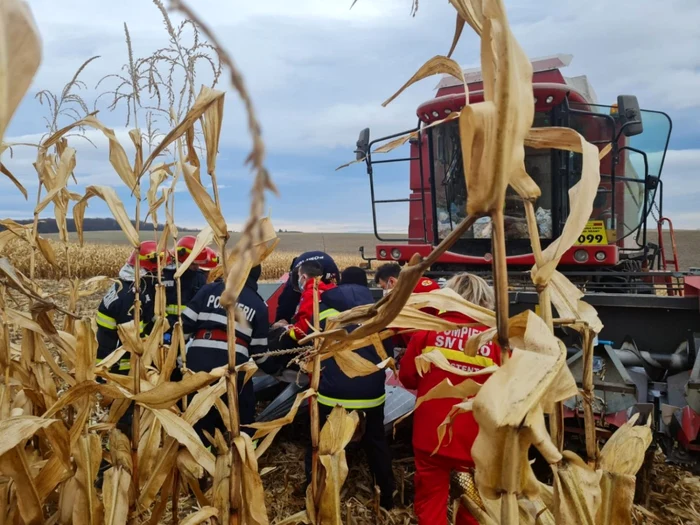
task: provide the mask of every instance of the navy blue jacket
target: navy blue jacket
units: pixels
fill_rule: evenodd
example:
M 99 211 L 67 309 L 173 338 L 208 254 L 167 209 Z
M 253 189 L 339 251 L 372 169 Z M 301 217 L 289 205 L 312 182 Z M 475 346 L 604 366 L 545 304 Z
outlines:
M 135 293 L 133 277 L 125 279 L 120 272 L 119 284 L 114 283 L 99 304 L 96 317 L 97 327 L 97 340 L 98 344 L 97 357 L 103 359 L 121 345 L 117 331 L 117 325 L 129 322 L 133 320 Z M 140 297 L 141 307 L 140 318 L 142 335 L 147 334 L 147 329 L 154 315 L 154 309 L 155 287 L 156 281 L 154 276 L 147 274 L 140 281 Z M 127 362 L 129 356 L 125 355 Z
M 162 283 L 165 288 L 166 302 L 166 309 L 167 319 L 170 325 L 167 333 L 170 333 L 178 319 L 177 283 L 174 277 L 176 270 L 175 266 L 168 266 L 162 269 Z M 205 272 L 199 269 L 193 270 L 188 268 L 180 278 L 181 297 L 180 306 L 180 310 L 184 310 L 185 308 L 194 297 L 198 290 L 207 284 L 207 276 Z
M 188 351 L 188 363 L 191 355 L 209 349 L 227 351 L 227 341 L 218 341 L 214 339 L 198 338 L 197 333 L 202 330 L 216 330 L 227 331 L 227 321 L 226 310 L 220 305 L 220 298 L 225 288 L 225 283 L 220 280 L 204 286 L 198 291 L 182 313 L 184 335 L 195 337 Z M 248 358 L 267 351 L 268 341 L 268 314 L 267 305 L 257 292 L 257 282 L 249 279 L 240 293 L 236 306 L 241 309 L 247 321 L 249 326 L 245 326 L 240 323 L 236 323 L 237 353 L 245 357 L 244 362 Z
M 187 351 L 187 367 L 193 371 L 207 371 L 228 364 L 228 348 L 225 334 L 228 327 L 226 311 L 220 304 L 220 298 L 225 288 L 225 282 L 219 280 L 204 286 L 198 291 L 182 313 L 183 330 L 186 336 L 192 336 L 193 339 Z M 260 267 L 255 267 L 240 294 L 236 305 L 243 313 L 248 323 L 248 327 L 236 322 L 236 365 L 247 362 L 249 358 L 266 351 L 268 342 L 268 312 L 267 305 L 257 292 L 257 279 L 260 274 Z M 243 385 L 244 373 L 238 373 L 238 395 L 240 422 L 245 425 L 253 422 L 255 414 L 255 396 L 252 381 Z M 221 397 L 226 403 L 226 395 Z
M 315 260 L 319 262 L 323 268 L 324 274 L 323 279 L 327 282 L 339 281 L 339 271 L 337 266 L 333 259 L 327 254 L 321 251 L 311 251 L 303 253 L 293 260 L 290 269 L 290 275 L 278 300 L 278 304 L 275 317 L 276 321 L 284 319 L 290 322 L 296 311 L 301 296 L 300 292 L 295 291 L 297 277 L 295 275 L 297 268 L 304 262 L 311 260 Z
M 385 394 L 385 372 L 380 370 L 367 376 L 350 378 L 342 371 L 332 357 L 321 362 L 322 367 L 320 376 L 319 395 L 337 399 L 348 400 L 355 399 L 359 400 L 379 398 Z M 320 312 L 329 309 L 334 309 L 342 312 L 357 306 L 374 303 L 371 291 L 365 286 L 354 284 L 345 284 L 326 291 L 321 296 Z M 377 364 L 382 361 L 372 345 L 353 351 L 357 354 L 373 363 Z M 388 355 L 392 355 L 392 350 L 385 345 Z M 325 321 L 321 321 L 321 328 L 325 327 Z

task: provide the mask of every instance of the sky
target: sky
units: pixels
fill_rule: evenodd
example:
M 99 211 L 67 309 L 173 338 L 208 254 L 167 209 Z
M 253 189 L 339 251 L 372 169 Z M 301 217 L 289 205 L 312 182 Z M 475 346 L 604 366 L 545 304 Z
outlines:
M 370 127 L 373 139 L 416 127 L 416 107 L 433 96 L 438 76 L 414 85 L 385 109 L 380 104 L 398 89 L 429 57 L 448 52 L 452 38 L 455 14 L 448 2 L 423 0 L 415 17 L 410 16 L 411 0 L 360 0 L 350 9 L 351 0 L 268 0 L 256 2 L 209 1 L 191 3 L 216 34 L 242 71 L 260 119 L 267 152 L 266 163 L 281 195 L 268 197 L 267 207 L 277 228 L 307 231 L 372 231 L 372 218 L 368 178 L 363 163 L 336 172 L 334 168 L 353 159 L 356 139 L 361 128 Z M 673 120 L 673 131 L 662 174 L 665 184 L 664 214 L 672 217 L 677 228 L 700 228 L 700 126 L 700 3 L 695 0 L 589 0 L 585 3 L 556 0 L 504 0 L 514 33 L 530 58 L 566 52 L 574 56 L 565 76 L 587 75 L 601 104 L 612 104 L 619 94 L 636 94 L 642 108 L 666 112 Z M 111 78 L 96 87 L 101 78 L 118 72 L 128 59 L 123 24 L 127 23 L 136 57 L 145 57 L 169 43 L 160 12 L 149 0 L 96 1 L 64 0 L 59 8 L 54 0 L 28 0 L 43 38 L 43 61 L 30 91 L 17 111 L 4 141 L 37 143 L 46 131 L 43 119 L 49 110 L 34 97 L 41 89 L 59 93 L 85 59 L 99 55 L 80 75 L 86 86 L 78 92 L 103 123 L 113 128 L 131 156 L 124 104 L 110 111 L 108 97 L 97 96 L 117 84 Z M 250 148 L 243 108 L 224 77 L 217 87 L 228 91 L 216 174 L 225 218 L 232 229 L 238 229 L 248 214 L 248 193 L 253 176 L 244 164 Z M 70 190 L 82 193 L 88 185 L 114 185 L 130 213 L 136 207 L 108 162 L 107 142 L 99 131 L 86 131 L 96 147 L 78 138 L 69 141 L 77 151 L 76 183 Z M 31 218 L 36 197 L 35 149 L 18 146 L 2 160 L 30 192 L 26 202 L 8 180 L 0 177 L 0 217 Z M 375 168 L 376 198 L 402 198 L 408 195 L 408 165 L 400 163 Z M 182 185 L 176 197 L 176 221 L 180 226 L 200 227 L 204 220 Z M 385 206 L 378 216 L 379 230 L 406 232 L 408 215 L 404 204 Z M 466 67 L 478 66 L 479 42 L 467 28 L 453 58 Z M 86 216 L 102 217 L 110 214 L 105 205 L 93 198 Z M 204 66 L 197 68 L 198 80 L 209 83 L 212 77 Z

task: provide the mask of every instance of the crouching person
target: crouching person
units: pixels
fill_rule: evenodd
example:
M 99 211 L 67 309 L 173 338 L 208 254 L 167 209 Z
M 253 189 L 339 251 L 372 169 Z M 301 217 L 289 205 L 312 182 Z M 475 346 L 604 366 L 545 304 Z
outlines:
M 474 467 L 471 450 L 478 433 L 478 426 L 471 412 L 458 415 L 453 419 L 451 437 L 446 436 L 438 448 L 437 431 L 454 405 L 463 400 L 456 398 L 447 398 L 428 401 L 420 405 L 414 413 L 413 430 L 413 444 L 416 470 L 415 477 L 415 498 L 414 507 L 419 525 L 445 525 L 447 521 L 447 506 L 452 472 L 471 472 Z M 493 365 L 500 365 L 500 351 L 492 342 L 482 346 L 474 357 L 464 354 L 468 338 L 473 335 L 484 331 L 487 327 L 467 327 L 446 332 L 420 331 L 413 335 L 401 364 L 399 378 L 407 388 L 417 390 L 418 397 L 423 396 L 445 379 L 449 379 L 455 386 L 468 378 L 434 367 L 421 376 L 417 371 L 415 359 L 426 352 L 441 352 L 453 367 L 468 371 L 477 371 Z M 490 286 L 479 277 L 465 273 L 455 276 L 446 283 L 445 288 L 450 288 L 472 303 L 492 309 L 494 304 L 494 294 Z M 474 320 L 459 312 L 440 312 L 439 317 L 455 323 L 474 323 Z M 461 506 L 456 521 L 458 525 L 475 525 L 479 523 Z M 470 379 L 483 384 L 489 375 L 478 375 Z
M 323 425 L 334 407 L 339 405 L 348 410 L 358 411 L 364 420 L 365 429 L 361 439 L 361 444 L 366 453 L 370 469 L 381 491 L 380 505 L 389 511 L 393 506 L 393 494 L 395 487 L 390 452 L 384 431 L 385 373 L 382 369 L 366 376 L 351 378 L 344 373 L 333 357 L 322 361 L 318 397 L 320 421 Z M 324 329 L 327 318 L 354 307 L 374 303 L 372 294 L 366 285 L 355 284 L 327 285 L 320 286 L 319 311 L 319 325 Z M 307 334 L 313 324 L 313 293 L 314 279 L 323 276 L 323 268 L 317 261 L 308 261 L 299 267 L 298 280 L 302 295 L 295 325 L 289 326 L 289 332 L 297 340 Z M 380 364 L 381 360 L 373 345 L 353 351 L 374 364 Z M 311 480 L 311 452 L 309 448 L 306 459 L 307 481 Z
M 228 327 L 226 310 L 220 305 L 220 299 L 225 287 L 224 280 L 218 280 L 202 287 L 182 313 L 183 329 L 186 336 L 193 338 L 187 350 L 187 368 L 195 372 L 211 370 L 228 364 Z M 236 365 L 242 364 L 259 354 L 266 352 L 268 344 L 268 307 L 257 291 L 258 287 L 257 282 L 261 273 L 261 266 L 252 268 L 236 304 L 247 320 L 247 326 L 236 322 L 235 335 Z M 238 407 L 241 426 L 254 423 L 255 411 L 255 397 L 252 381 L 244 385 L 244 373 L 238 373 Z M 208 414 L 195 424 L 195 430 L 204 444 L 208 443 L 204 433 L 205 429 L 213 438 L 216 427 L 223 433 L 227 430 L 216 407 L 212 407 Z M 252 434 L 252 430 L 242 427 L 242 431 Z M 228 402 L 225 394 L 221 400 Z

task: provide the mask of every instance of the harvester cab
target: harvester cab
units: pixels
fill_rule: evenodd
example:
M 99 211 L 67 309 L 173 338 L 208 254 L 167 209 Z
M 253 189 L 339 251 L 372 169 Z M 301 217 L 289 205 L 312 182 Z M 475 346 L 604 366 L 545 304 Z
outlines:
M 671 119 L 662 112 L 641 110 L 635 96 L 620 95 L 612 106 L 598 105 L 594 90 L 585 76 L 567 78 L 559 71 L 571 62 L 571 55 L 556 55 L 533 60 L 534 127 L 562 126 L 575 129 L 601 150 L 601 180 L 590 221 L 577 243 L 562 259 L 560 270 L 571 275 L 575 281 L 586 281 L 589 287 L 605 289 L 634 286 L 648 291 L 649 287 L 640 286 L 640 275 L 630 275 L 651 268 L 656 260 L 656 247 L 647 242 L 647 221 L 655 201 L 671 129 Z M 463 84 L 446 75 L 438 84 L 436 97 L 418 107 L 418 127 L 398 134 L 371 140 L 369 128 L 361 131 L 355 152 L 357 159 L 365 162 L 369 176 L 374 232 L 380 242 L 376 248 L 376 260 L 406 263 L 415 252 L 425 255 L 452 231 L 464 217 L 467 197 L 457 115 L 465 104 L 483 101 L 483 84 L 480 70 L 464 70 L 470 101 L 465 100 Z M 582 154 L 552 149 L 528 148 L 525 153 L 526 170 L 543 191 L 535 206 L 542 247 L 546 246 L 559 236 L 570 210 L 569 191 L 581 178 Z M 477 221 L 432 269 L 435 273 L 461 270 L 484 271 L 491 263 L 491 227 L 489 217 Z M 509 188 L 506 200 L 506 235 L 509 268 L 525 270 L 534 264 L 522 200 Z M 409 196 L 384 198 L 375 194 L 375 167 L 398 162 L 409 162 Z M 385 237 L 378 217 L 381 211 L 400 204 L 409 209 L 408 236 Z M 408 141 L 409 156 L 388 158 L 383 154 Z M 610 275 L 610 269 L 626 275 Z

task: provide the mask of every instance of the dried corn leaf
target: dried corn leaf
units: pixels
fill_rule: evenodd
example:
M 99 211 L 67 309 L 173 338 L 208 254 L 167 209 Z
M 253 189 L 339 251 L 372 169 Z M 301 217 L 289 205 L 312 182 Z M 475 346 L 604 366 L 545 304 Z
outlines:
M 77 490 L 72 516 L 74 525 L 98 524 L 103 523 L 103 508 L 98 496 L 94 484 L 102 457 L 102 447 L 100 437 L 94 434 L 80 436 L 73 448 L 73 454 L 77 468 L 76 474 Z
M 131 477 L 129 472 L 121 468 L 110 468 L 104 474 L 103 484 L 104 520 L 105 525 L 126 525 L 129 513 L 129 490 L 131 483 Z
M 556 523 L 575 523 L 583 525 L 595 525 L 595 518 L 602 500 L 600 485 L 602 471 L 595 471 L 590 468 L 575 454 L 569 451 L 564 451 L 562 461 L 552 466 L 554 477 L 554 513 Z
M 165 482 L 176 463 L 178 448 L 178 442 L 172 438 L 167 438 L 159 455 L 157 456 L 158 460 L 145 484 L 141 487 L 141 491 L 138 495 L 138 504 L 143 507 L 150 507 L 161 488 Z
M 0 172 L 7 176 L 10 180 L 19 190 L 23 195 L 26 201 L 28 197 L 27 191 L 24 187 L 16 178 L 7 168 L 4 164 L 0 163 Z
M 46 431 L 49 427 L 54 427 L 54 431 L 47 434 L 51 441 L 54 448 L 54 452 L 62 462 L 64 466 L 70 467 L 70 460 L 68 450 L 68 435 L 63 424 L 60 420 L 43 418 L 27 415 L 24 416 L 14 417 L 0 421 L 0 435 L 2 435 L 0 442 L 0 455 L 3 455 L 32 437 L 40 430 Z
M 195 459 L 213 476 L 215 472 L 215 458 L 203 445 L 193 428 L 183 420 L 172 413 L 161 409 L 150 409 L 160 422 L 167 434 L 178 441 L 181 445 L 185 446 Z
M 0 471 L 3 475 L 11 477 L 14 482 L 16 494 L 15 503 L 19 509 L 19 513 L 24 523 L 28 525 L 39 525 L 44 523 L 41 502 L 34 481 L 30 472 L 25 453 L 21 447 L 12 448 L 12 449 L 0 456 Z
M 73 212 L 76 228 L 81 246 L 84 242 L 83 235 L 83 220 L 88 200 L 95 195 L 106 202 L 115 219 L 133 247 L 139 247 L 139 237 L 121 201 L 113 188 L 105 186 L 88 186 L 84 195 L 79 202 L 74 205 Z
M 598 150 L 595 146 L 585 141 L 583 137 L 574 130 L 567 128 L 535 128 L 530 131 L 530 140 L 527 145 L 537 148 L 554 148 L 580 152 L 583 156 L 583 164 L 581 177 L 578 183 L 568 191 L 571 210 L 560 236 L 543 251 L 544 263 L 540 269 L 536 264 L 532 271 L 534 283 L 542 286 L 549 281 L 564 253 L 573 246 L 589 219 L 600 182 Z
M 0 58 L 3 64 L 3 77 L 0 81 L 0 96 L 2 100 L 0 107 L 0 141 L 4 136 L 5 132 L 20 102 L 28 90 L 41 61 L 41 40 L 31 12 L 26 2 L 17 0 L 6 0 L 0 7 Z
M 200 509 L 196 513 L 191 514 L 181 521 L 181 525 L 198 525 L 210 519 L 218 516 L 218 512 L 216 508 L 207 506 Z
M 115 467 L 123 468 L 123 469 L 131 473 L 133 466 L 132 467 L 131 447 L 129 439 L 124 433 L 114 428 L 110 433 L 109 444 L 109 449 L 111 460 L 111 464 Z
M 636 475 L 644 461 L 646 452 L 652 441 L 652 433 L 650 428 L 651 418 L 646 425 L 635 425 L 640 415 L 637 413 L 611 436 L 604 446 L 600 453 L 599 468 L 612 473 L 622 475 Z
M 448 359 L 441 352 L 428 352 L 417 357 L 415 361 L 418 372 L 421 376 L 428 372 L 432 366 L 434 366 L 448 372 L 464 377 L 472 377 L 492 374 L 500 368 L 496 365 L 491 366 L 475 371 L 466 371 L 451 365 Z
M 449 0 L 458 13 L 458 17 L 467 22 L 478 35 L 482 35 L 482 29 L 484 21 L 483 6 L 481 1 L 463 0 Z M 459 37 L 456 33 L 456 37 L 453 43 L 454 48 Z
M 349 413 L 342 407 L 336 406 L 331 412 L 320 433 L 319 450 L 319 459 L 323 467 L 322 491 L 318 510 L 315 514 L 318 518 L 318 522 L 331 525 L 341 525 L 340 491 L 347 477 L 348 471 L 345 455 L 345 448 L 352 438 L 354 434 L 359 421 L 357 413 L 353 411 Z M 307 490 L 307 512 L 309 512 L 309 495 L 311 491 L 311 485 Z
M 268 525 L 267 511 L 265 504 L 265 495 L 259 472 L 256 453 L 253 447 L 251 438 L 247 434 L 243 433 L 233 439 L 235 450 L 233 453 L 237 453 L 240 457 L 243 498 L 244 503 L 241 512 L 242 522 L 251 525 Z
M 226 222 L 221 211 L 204 187 L 201 182 L 199 174 L 199 168 L 186 164 L 181 164 L 181 167 L 185 181 L 189 191 L 217 238 L 224 239 L 228 237 L 228 232 Z
M 207 169 L 209 176 L 215 173 L 222 124 L 223 120 L 224 100 L 224 95 L 221 95 L 206 109 L 202 116 L 202 129 L 204 136 L 207 155 Z M 201 93 L 209 95 L 212 90 L 203 85 Z
M 474 396 L 480 391 L 481 384 L 469 379 L 455 385 L 451 382 L 449 378 L 446 378 L 428 391 L 426 394 L 416 399 L 415 410 L 425 402 L 438 399 L 456 399 L 465 400 Z
M 256 450 L 257 456 L 260 457 L 269 447 L 277 434 L 282 428 L 293 421 L 302 402 L 316 394 L 311 388 L 297 394 L 293 404 L 288 413 L 282 417 L 272 421 L 255 423 L 245 426 L 255 429 L 256 431 L 253 437 L 254 440 L 265 438 L 259 445 Z
M 214 104 L 218 104 L 219 99 L 223 100 L 225 93 L 203 86 L 192 107 L 188 112 L 180 123 L 170 131 L 166 135 L 158 146 L 155 147 L 144 163 L 141 172 L 136 175 L 139 179 L 143 174 L 168 146 L 183 135 L 204 113 L 208 109 Z
M 353 351 L 340 351 L 335 353 L 331 356 L 344 374 L 351 378 L 362 377 L 378 372 L 384 369 L 388 366 L 393 366 L 394 362 L 393 358 L 389 358 L 377 364 L 375 364 Z M 309 363 L 308 370 L 310 373 L 313 368 L 312 363 Z
M 187 449 L 181 449 L 178 453 L 176 464 L 179 470 L 185 475 L 197 479 L 204 477 L 204 469 L 192 456 Z
M 558 271 L 553 271 L 548 287 L 550 291 L 552 304 L 562 318 L 580 320 L 586 322 L 589 328 L 598 334 L 602 330 L 603 325 L 594 307 L 582 300 L 585 294 L 566 277 Z M 581 329 L 582 327 L 575 325 L 572 328 Z
M 407 88 L 418 81 L 433 75 L 442 73 L 450 75 L 463 82 L 465 86 L 465 94 L 466 92 L 466 84 L 462 70 L 458 63 L 447 57 L 439 55 L 430 59 L 393 95 L 381 105 L 386 106 L 396 98 Z
M 491 310 L 467 301 L 455 291 L 449 288 L 443 288 L 438 290 L 434 290 L 430 292 L 421 294 L 412 294 L 406 303 L 407 306 L 412 306 L 416 308 L 432 307 L 441 311 L 445 311 L 461 313 L 488 327 L 492 327 L 496 325 L 495 317 L 495 313 Z
M 197 234 L 195 244 L 191 252 L 183 263 L 180 264 L 174 276 L 176 279 L 181 277 L 190 266 L 195 259 L 197 258 L 204 248 L 211 244 L 214 238 L 214 232 L 211 226 L 207 225 Z
M 42 200 L 35 208 L 34 212 L 37 214 L 41 213 L 65 188 L 68 182 L 69 177 L 75 168 L 76 162 L 75 156 L 76 152 L 73 148 L 66 148 L 62 154 L 60 160 L 55 180 L 52 187 Z
M 596 525 L 632 525 L 632 514 L 631 510 L 634 506 L 635 484 L 635 475 L 629 475 L 619 474 L 603 471 L 600 480 L 601 503 L 597 511 L 595 522 Z

